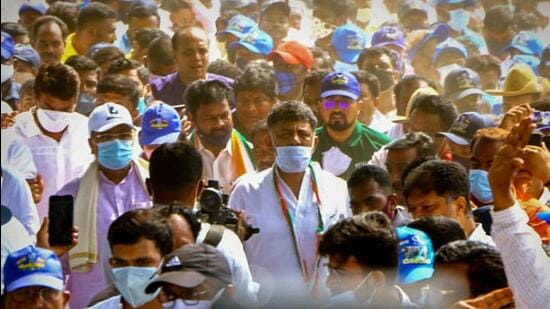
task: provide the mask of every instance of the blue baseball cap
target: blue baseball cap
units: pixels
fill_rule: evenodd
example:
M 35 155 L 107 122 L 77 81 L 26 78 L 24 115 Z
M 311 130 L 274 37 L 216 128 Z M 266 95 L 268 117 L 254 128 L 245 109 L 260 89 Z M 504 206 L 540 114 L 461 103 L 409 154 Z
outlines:
M 431 240 L 425 232 L 409 227 L 397 227 L 396 230 L 399 240 L 399 254 L 398 277 L 398 282 L 405 285 L 414 283 L 423 280 L 431 278 L 434 272 L 434 258 L 435 254 Z
M 530 31 L 521 31 L 514 37 L 510 44 L 506 49 L 506 50 L 514 48 L 520 51 L 525 54 L 539 56 L 542 54 L 544 47 L 541 41 L 536 34 Z
M 8 255 L 6 259 L 3 271 L 3 278 L 6 291 L 11 292 L 20 288 L 35 286 L 41 286 L 50 288 L 55 290 L 62 291 L 64 284 L 63 272 L 60 260 L 54 252 L 46 249 L 39 248 L 33 245 L 30 245 Z
M 341 60 L 348 63 L 356 63 L 362 50 L 363 50 L 366 44 L 367 40 L 366 36 L 363 30 L 355 25 L 350 23 L 348 23 L 339 27 L 335 30 L 331 41 L 331 45 L 334 49 Z
M 348 97 L 354 100 L 356 100 L 360 97 L 361 91 L 359 83 L 355 76 L 353 74 L 346 72 L 331 72 L 323 79 L 321 89 L 321 98 L 326 98 L 330 96 L 338 95 Z
M 229 47 L 230 49 L 234 49 L 240 46 L 245 48 L 251 52 L 257 54 L 261 54 L 265 56 L 269 55 L 273 49 L 273 41 L 271 37 L 265 32 L 259 29 L 253 29 L 239 40 L 230 44 Z
M 382 47 L 390 45 L 396 46 L 402 49 L 406 48 L 405 41 L 405 35 L 403 31 L 399 27 L 393 26 L 383 26 L 378 29 L 373 35 L 371 39 L 371 45 L 374 47 Z
M 9 34 L 5 32 L 1 32 L 1 53 L 2 61 L 6 61 L 12 58 L 15 52 L 15 43 L 13 39 Z
M 140 144 L 144 146 L 151 145 L 158 145 L 166 143 L 173 143 L 178 140 L 181 130 L 181 120 L 177 111 L 170 105 L 163 103 L 157 103 L 148 107 L 143 114 L 141 125 L 141 130 L 139 136 Z
M 459 68 L 451 71 L 446 77 L 444 83 L 445 95 L 455 100 L 463 98 L 470 95 L 477 94 L 481 95 L 484 93 L 481 89 L 480 77 L 476 72 L 470 69 L 466 68 Z
M 31 46 L 23 44 L 18 44 L 17 46 L 16 44 L 14 58 L 29 63 L 35 67 L 37 69 L 40 65 L 40 58 L 38 54 Z
M 259 28 L 256 22 L 250 18 L 240 14 L 233 17 L 228 21 L 227 26 L 224 31 L 220 32 L 220 35 L 232 34 L 240 39 L 246 34 L 252 30 Z
M 424 36 L 421 42 L 408 51 L 408 59 L 412 60 L 418 51 L 428 43 L 431 39 L 435 38 L 438 42 L 442 42 L 446 40 L 449 36 L 449 25 L 442 23 L 438 23 L 433 27 L 431 32 Z
M 108 43 L 102 42 L 101 42 L 93 45 L 89 48 L 86 54 L 87 57 L 92 58 L 93 58 L 96 53 L 100 50 L 105 49 L 103 48 L 113 47 L 118 48 L 116 45 Z
M 442 53 L 450 51 L 456 51 L 460 53 L 465 57 L 463 58 L 468 58 L 468 52 L 466 48 L 463 44 L 452 38 L 447 38 L 446 40 L 442 42 L 437 45 L 433 56 L 432 59 L 432 63 L 435 63 L 441 55 Z
M 447 138 L 454 143 L 459 145 L 466 146 L 470 144 L 476 132 L 480 129 L 492 127 L 495 127 L 496 125 L 493 119 L 485 115 L 474 112 L 466 112 L 459 115 L 457 119 L 453 123 L 450 128 L 447 132 L 438 132 L 437 135 L 446 137 Z
M 21 15 L 22 13 L 31 12 L 37 12 L 41 14 L 42 15 L 46 14 L 47 10 L 47 9 L 45 5 L 41 3 L 37 4 L 27 3 L 25 3 L 20 6 L 18 14 Z

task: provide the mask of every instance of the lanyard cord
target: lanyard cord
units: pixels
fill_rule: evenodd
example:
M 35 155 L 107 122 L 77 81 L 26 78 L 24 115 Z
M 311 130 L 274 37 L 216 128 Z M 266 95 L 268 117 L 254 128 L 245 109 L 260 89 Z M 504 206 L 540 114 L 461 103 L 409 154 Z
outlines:
M 277 177 L 276 172 L 276 165 L 273 168 L 273 178 L 275 190 L 278 196 L 280 205 L 283 215 L 285 218 L 291 234 L 293 241 L 299 264 L 300 264 L 305 281 L 308 282 L 310 281 L 309 273 L 305 259 L 303 259 L 298 241 L 296 235 L 294 227 L 294 222 L 293 217 L 289 210 L 286 202 L 283 196 L 279 186 Z M 310 182 L 318 203 L 317 211 L 318 219 L 318 226 L 316 230 L 317 235 L 319 235 L 323 232 L 324 228 L 321 211 L 321 202 L 318 190 L 317 181 L 312 165 L 310 163 L 309 167 L 311 172 Z

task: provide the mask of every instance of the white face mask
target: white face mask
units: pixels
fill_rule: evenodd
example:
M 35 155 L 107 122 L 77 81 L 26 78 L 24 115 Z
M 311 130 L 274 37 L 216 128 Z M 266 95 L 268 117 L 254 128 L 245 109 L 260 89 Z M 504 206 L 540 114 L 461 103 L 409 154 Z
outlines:
M 36 112 L 38 120 L 43 128 L 48 131 L 54 133 L 60 132 L 64 130 L 68 125 L 73 113 L 50 110 L 46 110 L 39 107 Z
M 1 64 L 1 83 L 3 83 L 12 77 L 14 73 L 14 70 L 13 65 L 9 65 Z
M 330 298 L 329 303 L 332 305 L 342 306 L 343 305 L 357 305 L 358 301 L 355 296 L 355 292 L 366 282 L 367 282 L 373 272 L 370 272 L 353 290 L 349 290 L 345 292 L 336 295 Z M 364 305 L 369 304 L 372 300 L 372 298 L 375 293 L 374 290 L 365 303 L 361 304 Z
M 197 309 L 208 309 L 212 307 L 214 303 L 216 303 L 222 296 L 226 288 L 222 288 L 224 289 L 219 290 L 214 297 L 210 300 L 201 300 L 197 302 L 191 300 L 187 302 L 191 303 L 193 304 L 187 304 L 181 299 L 177 299 L 172 302 L 168 303 L 162 304 L 163 308 L 167 308 L 182 309 L 186 308 Z

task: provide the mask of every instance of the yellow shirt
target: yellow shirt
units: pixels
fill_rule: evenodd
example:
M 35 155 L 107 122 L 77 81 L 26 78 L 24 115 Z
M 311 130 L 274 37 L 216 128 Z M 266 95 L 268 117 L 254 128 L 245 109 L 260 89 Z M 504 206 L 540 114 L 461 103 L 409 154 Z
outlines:
M 67 36 L 65 44 L 65 49 L 63 54 L 61 58 L 61 62 L 64 63 L 65 63 L 68 58 L 75 55 L 78 55 L 78 53 L 74 47 L 73 44 L 73 38 L 75 34 L 76 33 L 71 33 L 71 34 Z

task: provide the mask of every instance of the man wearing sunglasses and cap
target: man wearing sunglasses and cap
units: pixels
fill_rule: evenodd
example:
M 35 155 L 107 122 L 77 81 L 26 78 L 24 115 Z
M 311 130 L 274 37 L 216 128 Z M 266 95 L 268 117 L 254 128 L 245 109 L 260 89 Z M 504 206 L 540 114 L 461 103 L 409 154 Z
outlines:
M 358 122 L 357 119 L 363 103 L 360 99 L 361 90 L 357 79 L 351 74 L 344 72 L 332 72 L 324 78 L 321 88 L 321 109 L 320 113 L 325 125 L 317 130 L 319 144 L 313 156 L 313 160 L 320 162 L 324 169 L 345 179 L 349 178 L 355 169 L 367 164 L 374 152 L 390 141 L 389 137 Z

